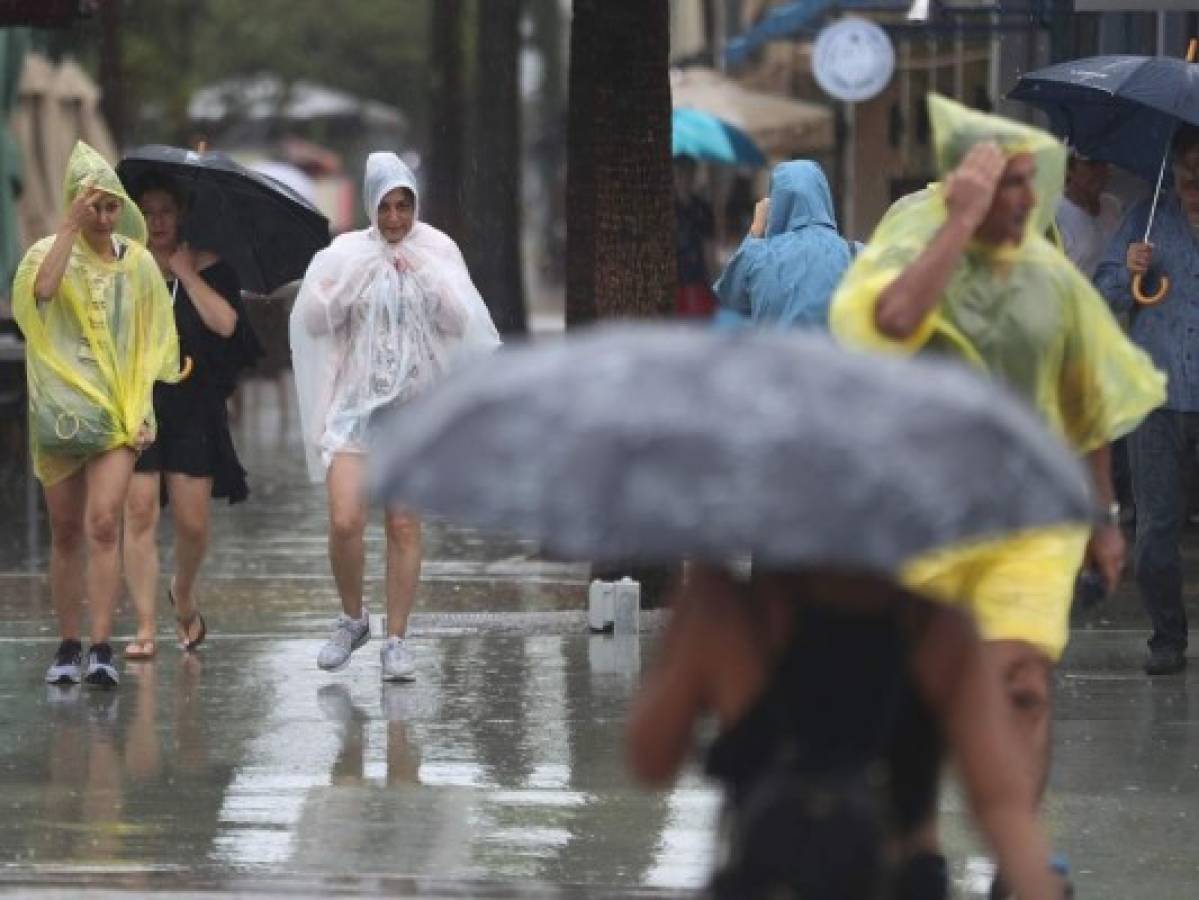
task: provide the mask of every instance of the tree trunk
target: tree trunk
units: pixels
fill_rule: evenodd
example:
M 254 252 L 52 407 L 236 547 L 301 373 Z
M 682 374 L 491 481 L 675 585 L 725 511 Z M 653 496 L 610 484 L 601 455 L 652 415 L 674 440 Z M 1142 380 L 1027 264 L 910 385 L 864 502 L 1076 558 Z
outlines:
M 470 239 L 465 252 L 472 274 L 501 334 L 521 334 L 527 330 L 522 264 L 521 165 L 521 121 L 519 79 L 521 0 L 478 0 L 478 16 L 474 138 L 472 142 Z
M 429 71 L 429 98 L 430 116 L 428 175 L 425 194 L 422 198 L 421 218 L 449 234 L 456 240 L 464 240 L 463 143 L 464 123 L 462 79 L 463 59 L 462 0 L 435 0 L 431 5 L 431 49 Z
M 571 327 L 597 318 L 669 316 L 673 310 L 676 285 L 675 232 L 671 163 L 671 108 L 669 78 L 669 9 L 666 0 L 574 0 L 571 42 L 567 210 L 567 322 Z
M 671 108 L 669 82 L 669 10 L 667 0 L 574 0 L 571 36 L 567 195 L 567 327 L 605 318 L 657 318 L 672 314 L 676 284 L 675 218 L 671 164 Z M 593 567 L 593 577 L 612 581 L 626 574 L 640 582 L 642 607 L 662 606 L 678 575 L 678 567 L 611 564 Z

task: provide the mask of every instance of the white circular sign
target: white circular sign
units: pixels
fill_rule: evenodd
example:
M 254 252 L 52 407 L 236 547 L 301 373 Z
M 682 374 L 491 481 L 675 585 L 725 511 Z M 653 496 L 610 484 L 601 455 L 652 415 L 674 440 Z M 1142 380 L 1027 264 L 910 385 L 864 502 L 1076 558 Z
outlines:
M 831 96 L 842 101 L 862 101 L 871 99 L 880 93 L 889 83 L 895 69 L 895 54 L 893 45 L 885 30 L 872 21 L 858 17 L 846 17 L 826 27 L 818 34 L 813 50 L 813 74 L 820 87 Z

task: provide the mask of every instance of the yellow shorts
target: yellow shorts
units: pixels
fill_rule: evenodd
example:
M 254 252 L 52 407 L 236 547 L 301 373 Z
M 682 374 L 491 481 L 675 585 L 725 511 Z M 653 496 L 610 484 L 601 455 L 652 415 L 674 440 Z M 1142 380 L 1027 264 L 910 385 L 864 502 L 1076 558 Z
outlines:
M 1090 530 L 1080 526 L 1062 526 L 1025 531 L 1008 537 L 942 549 L 915 559 L 903 568 L 899 578 L 906 587 L 931 598 L 970 609 L 984 640 L 1018 640 L 1036 645 L 1055 662 L 1061 657 L 1069 637 L 1069 617 L 1076 577 L 1082 563 Z

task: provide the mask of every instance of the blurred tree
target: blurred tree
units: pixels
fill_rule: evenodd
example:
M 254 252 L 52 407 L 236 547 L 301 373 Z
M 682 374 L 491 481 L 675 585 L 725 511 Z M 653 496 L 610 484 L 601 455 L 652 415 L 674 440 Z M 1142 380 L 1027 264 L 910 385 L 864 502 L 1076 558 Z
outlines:
M 429 155 L 426 161 L 427 181 L 422 216 L 458 240 L 464 240 L 463 185 L 465 98 L 463 90 L 464 34 L 462 24 L 463 0 L 440 0 L 430 5 L 431 21 L 430 27 L 431 53 L 429 68 Z
M 570 52 L 567 197 L 567 327 L 573 327 L 599 318 L 662 317 L 672 314 L 676 286 L 675 223 L 671 161 L 671 106 L 669 80 L 669 10 L 667 0 L 574 0 Z M 627 574 L 640 582 L 642 607 L 662 606 L 681 573 L 677 566 L 620 565 L 593 566 L 592 576 L 611 581 Z
M 563 10 L 561 0 L 528 0 L 532 26 L 532 43 L 541 63 L 541 79 L 526 134 L 540 183 L 542 221 L 538 225 L 538 264 L 543 278 L 560 286 L 565 276 L 565 237 L 564 233 L 567 100 Z
M 522 0 L 478 0 L 474 104 L 474 118 L 468 174 L 470 206 L 465 254 L 473 276 L 502 335 L 519 334 L 527 330 L 522 264 L 521 167 L 521 127 L 519 78 Z
M 669 8 L 665 0 L 574 0 L 571 39 L 567 195 L 567 322 L 570 327 L 596 318 L 669 316 L 673 308 L 676 278 L 674 213 L 671 165 L 671 108 L 669 78 Z
M 120 146 L 124 138 L 126 123 L 125 80 L 123 70 L 122 41 L 122 23 L 124 0 L 103 0 L 99 7 L 102 38 L 100 52 L 99 77 L 101 92 L 101 108 L 116 146 Z
M 235 76 L 273 72 L 287 84 L 304 78 L 401 108 L 412 122 L 416 135 L 423 135 L 427 108 L 425 69 L 429 55 L 427 36 L 430 0 L 361 0 L 337 5 L 335 12 L 321 0 L 123 0 L 123 59 L 131 144 L 144 141 L 188 142 L 186 103 L 197 86 Z M 77 54 L 89 59 L 91 34 L 76 28 Z

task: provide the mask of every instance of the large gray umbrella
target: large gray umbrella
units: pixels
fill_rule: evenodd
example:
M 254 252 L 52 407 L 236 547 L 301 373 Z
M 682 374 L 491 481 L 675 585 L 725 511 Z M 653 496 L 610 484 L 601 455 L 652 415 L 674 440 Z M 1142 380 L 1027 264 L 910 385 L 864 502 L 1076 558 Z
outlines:
M 743 553 L 770 567 L 830 565 L 890 572 L 914 554 L 960 540 L 1092 517 L 1092 501 L 1083 467 L 1020 402 L 958 365 L 870 357 L 842 350 L 819 336 L 757 331 L 719 332 L 676 326 L 624 325 L 507 350 L 460 373 L 383 424 L 372 452 L 372 492 L 379 499 L 538 539 L 555 556 L 596 560 L 724 559 Z

